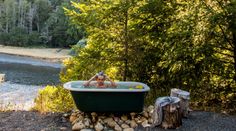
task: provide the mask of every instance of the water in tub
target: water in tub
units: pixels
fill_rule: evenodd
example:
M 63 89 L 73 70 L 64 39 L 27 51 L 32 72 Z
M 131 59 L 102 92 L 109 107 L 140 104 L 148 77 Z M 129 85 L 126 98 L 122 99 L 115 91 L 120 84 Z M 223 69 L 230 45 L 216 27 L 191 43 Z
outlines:
M 117 87 L 107 87 L 110 89 L 127 89 L 131 90 L 136 89 L 141 89 L 145 88 L 141 85 L 117 85 Z M 71 87 L 74 88 L 79 88 L 84 89 L 82 88 L 89 89 L 99 89 L 98 87 L 94 86 L 84 86 L 80 84 L 72 84 Z M 105 88 L 100 88 L 100 89 L 104 89 Z

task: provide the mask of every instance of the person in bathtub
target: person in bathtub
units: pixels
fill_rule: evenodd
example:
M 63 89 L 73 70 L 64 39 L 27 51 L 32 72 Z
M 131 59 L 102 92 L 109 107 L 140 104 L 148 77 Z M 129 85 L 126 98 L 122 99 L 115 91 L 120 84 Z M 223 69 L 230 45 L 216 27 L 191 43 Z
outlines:
M 98 88 L 104 88 L 111 87 L 115 87 L 117 86 L 115 82 L 110 79 L 107 75 L 102 72 L 99 72 L 99 73 L 95 75 L 86 82 L 85 81 L 84 86 L 94 86 Z M 110 81 L 110 84 L 105 84 L 104 80 L 105 81 L 106 80 Z M 94 81 L 95 80 L 97 81 Z

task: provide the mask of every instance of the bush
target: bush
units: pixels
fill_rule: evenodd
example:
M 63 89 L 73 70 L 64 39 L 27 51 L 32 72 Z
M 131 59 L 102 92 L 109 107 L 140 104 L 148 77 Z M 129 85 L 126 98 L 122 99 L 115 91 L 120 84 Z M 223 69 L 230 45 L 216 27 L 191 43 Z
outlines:
M 66 112 L 71 110 L 75 108 L 72 97 L 69 91 L 64 89 L 63 87 L 59 86 L 46 86 L 44 89 L 40 90 L 38 95 L 36 99 L 35 100 L 35 105 L 33 109 L 42 112 Z

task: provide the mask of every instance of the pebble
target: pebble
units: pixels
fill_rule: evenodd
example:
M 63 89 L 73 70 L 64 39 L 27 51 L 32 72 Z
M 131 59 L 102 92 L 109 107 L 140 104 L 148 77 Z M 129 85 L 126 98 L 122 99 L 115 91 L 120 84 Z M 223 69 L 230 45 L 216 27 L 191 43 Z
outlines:
M 68 120 L 64 117 L 62 117 L 61 120 L 61 122 L 66 123 L 67 121 Z
M 68 130 L 67 127 L 60 127 L 60 130 Z
M 95 126 L 95 130 L 98 131 L 102 131 L 104 129 L 103 125 L 99 122 L 97 122 L 97 124 Z
M 143 121 L 141 125 L 145 128 L 146 127 L 150 127 L 152 125 L 148 124 L 148 120 L 144 120 L 146 121 Z
M 106 119 L 106 116 L 98 116 L 98 119 Z
M 81 129 L 83 130 L 79 130 L 82 131 L 95 131 L 92 129 Z
M 144 111 L 143 114 L 144 117 L 148 118 L 149 117 L 148 112 Z
M 83 121 L 85 122 L 83 122 L 86 127 L 89 127 L 91 123 L 91 120 L 89 118 L 85 118 Z
M 128 128 L 130 128 L 129 125 L 125 124 L 122 124 L 121 126 L 123 129 Z
M 80 130 L 86 127 L 85 126 L 82 122 L 83 121 L 81 121 L 76 123 L 72 126 L 72 130 Z
M 116 125 L 114 129 L 116 130 L 114 131 L 122 131 L 122 128 L 118 125 Z
M 152 105 L 150 105 L 147 109 L 148 112 L 152 113 L 154 110 L 154 106 Z
M 75 121 L 77 118 L 75 115 L 71 115 L 70 117 L 70 121 L 71 123 Z
M 118 117 L 114 117 L 114 121 L 119 122 L 120 118 Z
M 131 121 L 130 120 L 126 120 L 125 123 L 129 125 Z
M 133 121 L 134 118 L 135 120 L 135 117 L 136 113 L 132 112 L 131 111 L 130 115 Z
M 136 128 L 138 126 L 137 123 L 133 120 L 131 120 L 130 125 L 131 128 Z
M 148 123 L 152 124 L 153 123 L 153 119 L 152 118 L 148 118 Z
M 106 123 L 113 121 L 113 118 L 109 117 L 107 118 L 106 118 L 103 120 L 105 124 Z
M 116 124 L 117 126 L 117 123 L 116 122 L 112 120 L 113 121 L 110 121 L 107 123 L 109 127 L 114 128 Z
M 122 115 L 121 118 L 121 120 L 125 121 L 129 119 L 128 118 L 126 115 Z
M 70 114 L 69 113 L 65 113 L 64 115 L 63 113 L 63 117 L 68 118 L 70 117 Z
M 122 131 L 134 131 L 134 129 L 132 128 L 126 128 Z

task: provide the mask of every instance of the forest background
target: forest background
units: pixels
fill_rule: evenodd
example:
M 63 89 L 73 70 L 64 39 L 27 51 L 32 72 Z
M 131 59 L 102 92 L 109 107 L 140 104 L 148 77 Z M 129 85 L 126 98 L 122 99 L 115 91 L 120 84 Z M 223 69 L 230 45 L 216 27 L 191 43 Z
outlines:
M 192 105 L 209 109 L 225 110 L 236 111 L 236 4 L 236 0 L 164 0 L 82 0 L 78 1 L 60 0 L 1 0 L 0 5 L 0 43 L 5 45 L 28 46 L 65 47 L 72 47 L 75 55 L 71 58 L 64 61 L 66 68 L 61 74 L 61 79 L 62 83 L 73 80 L 87 80 L 96 73 L 103 70 L 113 79 L 123 81 L 138 81 L 146 83 L 151 87 L 151 91 L 146 99 L 147 103 L 153 103 L 158 96 L 168 95 L 171 88 L 179 88 L 190 92 Z

